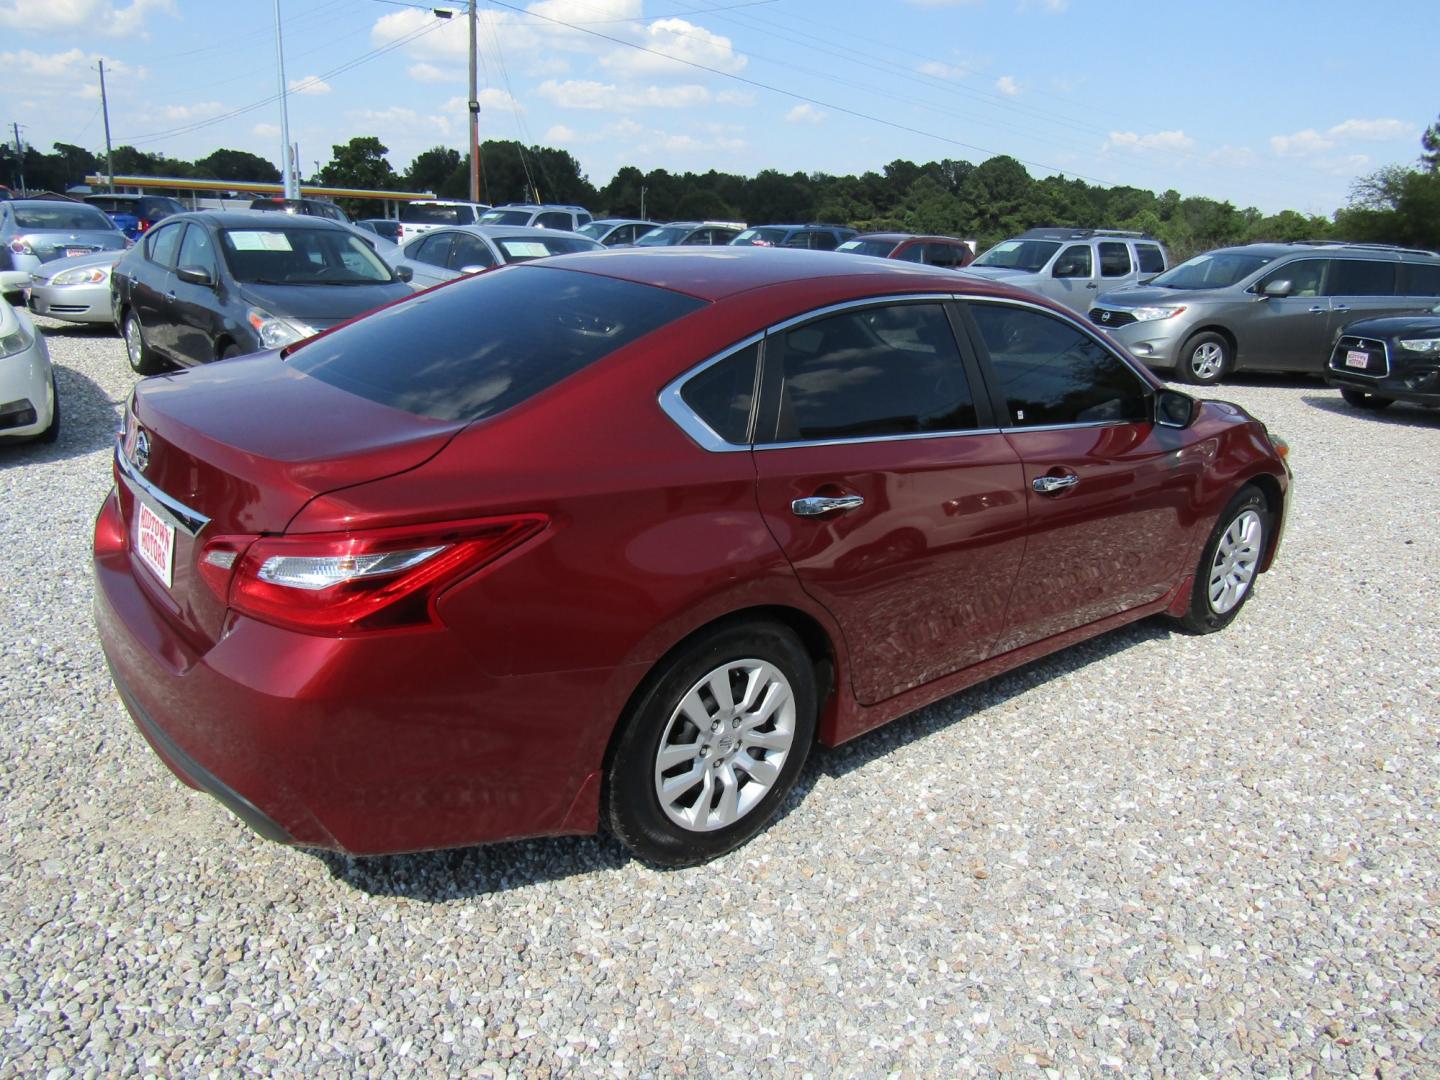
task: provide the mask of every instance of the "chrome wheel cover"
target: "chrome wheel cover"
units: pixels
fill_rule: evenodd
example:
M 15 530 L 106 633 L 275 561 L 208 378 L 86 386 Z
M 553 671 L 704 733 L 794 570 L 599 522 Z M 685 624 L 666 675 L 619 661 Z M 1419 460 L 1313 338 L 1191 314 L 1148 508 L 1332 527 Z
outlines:
M 682 698 L 662 732 L 654 768 L 655 789 L 661 808 L 670 821 L 691 832 L 710 832 L 730 826 L 755 808 L 776 783 L 793 746 L 796 729 L 796 706 L 792 687 L 778 667 L 759 659 L 742 659 L 726 663 L 700 678 Z
M 1211 609 L 1216 615 L 1223 615 L 1234 609 L 1246 594 L 1253 580 L 1263 548 L 1263 520 L 1254 509 L 1246 509 L 1233 520 L 1222 536 L 1209 572 L 1208 587 L 1208 598 Z
M 1217 342 L 1205 342 L 1193 350 L 1190 360 L 1191 370 L 1198 379 L 1207 380 L 1218 378 L 1224 367 L 1224 350 Z

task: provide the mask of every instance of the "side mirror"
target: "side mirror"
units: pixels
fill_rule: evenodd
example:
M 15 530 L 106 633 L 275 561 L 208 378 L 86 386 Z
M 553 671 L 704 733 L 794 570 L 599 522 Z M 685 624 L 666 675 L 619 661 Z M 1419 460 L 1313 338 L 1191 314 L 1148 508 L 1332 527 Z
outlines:
M 25 304 L 26 293 L 31 283 L 30 274 L 24 271 L 2 271 L 0 275 L 0 294 L 5 302 L 18 306 Z
M 206 286 L 212 286 L 216 283 L 209 269 L 197 266 L 177 267 L 176 275 L 180 280 L 192 284 Z
M 1194 399 L 1183 393 L 1168 389 L 1163 389 L 1157 392 L 1155 399 L 1155 423 L 1160 426 L 1181 429 L 1188 427 L 1194 419 L 1196 403 Z
M 1273 298 L 1287 298 L 1293 291 L 1293 283 L 1287 279 L 1271 280 L 1264 288 L 1262 296 Z
M 401 265 L 394 268 L 394 275 L 397 280 L 404 283 L 410 283 L 414 276 L 412 268 L 407 265 Z
M 1066 261 L 1055 264 L 1051 275 L 1056 278 L 1063 278 L 1082 277 L 1086 276 L 1083 265 L 1074 261 Z

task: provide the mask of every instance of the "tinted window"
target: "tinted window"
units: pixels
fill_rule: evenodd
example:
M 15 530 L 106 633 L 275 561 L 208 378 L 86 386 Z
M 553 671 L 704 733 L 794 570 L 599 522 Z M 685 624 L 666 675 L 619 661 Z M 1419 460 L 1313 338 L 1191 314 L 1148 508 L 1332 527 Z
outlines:
M 1440 296 L 1440 263 L 1426 264 L 1403 263 L 1400 270 L 1400 283 L 1397 291 L 1400 295 L 1415 296 Z
M 1292 286 L 1290 295 L 1297 297 L 1316 297 L 1321 295 L 1328 260 L 1320 259 L 1306 259 L 1283 264 L 1266 274 L 1256 285 L 1257 291 L 1262 292 L 1270 283 L 1285 280 L 1290 281 Z
M 173 266 L 185 224 L 171 224 L 152 230 L 146 239 L 145 250 L 147 257 L 160 265 Z
M 925 260 L 928 264 L 942 267 L 951 268 L 963 265 L 963 249 L 956 245 L 933 242 L 926 244 L 926 255 Z
M 538 215 L 534 223 L 535 227 L 546 228 L 569 231 L 572 227 L 573 223 L 571 216 L 568 212 L 548 212 Z
M 682 242 L 685 245 L 693 246 L 710 245 L 714 243 L 711 230 L 705 229 L 699 229 L 687 236 Z
M 514 267 L 471 277 L 385 309 L 296 350 L 289 358 L 291 366 L 337 387 L 381 404 L 442 420 L 473 420 L 503 411 L 654 330 L 701 307 L 705 302 L 666 290 L 600 276 L 540 267 Z
M 838 250 L 842 252 L 880 257 L 888 257 L 897 245 L 894 240 L 854 239 L 840 245 Z
M 120 213 L 125 214 L 133 214 L 137 212 L 139 200 L 132 197 L 114 196 L 87 196 L 84 201 L 108 214 Z
M 1099 246 L 1099 258 L 1102 277 L 1114 277 L 1128 275 L 1131 271 L 1132 265 L 1127 244 L 1115 242 L 1101 242 Z
M 684 226 L 664 226 L 653 228 L 636 240 L 636 246 L 666 246 L 679 244 L 689 233 L 689 228 Z
M 811 246 L 816 249 L 821 250 L 834 250 L 837 246 L 837 239 L 834 234 L 824 231 L 816 231 L 811 234 Z
M 924 263 L 924 245 L 921 243 L 914 243 L 902 250 L 893 257 L 899 260 L 920 263 Z
M 1330 276 L 1326 291 L 1329 296 L 1395 296 L 1397 262 L 1337 259 L 1332 261 Z
M 87 205 L 58 203 L 41 207 L 15 207 L 15 222 L 20 228 L 28 230 L 94 230 L 115 231 L 115 225 L 106 215 L 96 208 Z M 127 208 L 124 212 L 134 212 Z
M 429 236 L 407 249 L 407 257 L 436 266 L 446 266 L 452 242 L 452 233 L 444 232 Z
M 451 269 L 460 270 L 471 266 L 490 267 L 496 264 L 495 258 L 488 246 L 480 237 L 470 234 L 459 233 L 454 236 L 453 247 L 450 253 L 448 265 Z
M 526 210 L 493 210 L 483 213 L 479 220 L 481 224 L 489 224 L 511 226 L 528 226 L 533 212 Z
M 991 359 L 1000 392 L 1006 400 L 1011 422 L 1018 427 L 1113 421 L 1138 421 L 1147 417 L 1147 388 L 1137 375 L 1098 342 L 1061 320 L 1027 308 L 976 304 L 971 309 Z
M 772 246 L 784 243 L 787 233 L 786 229 L 774 227 L 759 227 L 744 230 L 732 240 L 733 246 Z
M 749 426 L 753 400 L 755 375 L 759 348 L 758 342 L 711 366 L 685 383 L 680 394 L 689 407 L 726 442 L 740 444 L 749 442 Z
M 213 243 L 209 235 L 204 228 L 197 224 L 192 223 L 187 226 L 185 235 L 181 244 L 176 265 L 182 267 L 199 267 L 209 271 L 213 279 L 216 275 L 217 265 Z
M 974 401 L 947 318 L 940 304 L 908 304 L 866 308 L 833 315 L 769 337 L 766 346 L 767 366 L 773 357 L 781 372 L 781 399 L 774 440 L 782 442 L 965 430 L 978 426 Z
M 1064 250 L 1056 260 L 1052 272 L 1053 276 L 1059 278 L 1067 277 L 1088 278 L 1093 277 L 1093 267 L 1091 250 L 1088 245 L 1072 245 Z
M 1136 243 L 1135 248 L 1141 274 L 1153 274 L 1161 272 L 1165 269 L 1164 257 L 1160 248 L 1154 245 Z
M 462 215 L 462 209 L 468 211 L 468 207 L 453 206 L 430 203 L 411 203 L 402 205 L 399 209 L 399 221 L 417 224 L 432 224 L 439 225 L 468 223 L 470 219 L 469 213 Z

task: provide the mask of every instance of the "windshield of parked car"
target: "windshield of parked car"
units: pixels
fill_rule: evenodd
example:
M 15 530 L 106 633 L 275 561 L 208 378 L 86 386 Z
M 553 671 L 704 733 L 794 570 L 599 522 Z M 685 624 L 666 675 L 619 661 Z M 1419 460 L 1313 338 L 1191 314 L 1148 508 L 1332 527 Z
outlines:
M 1232 285 L 1246 278 L 1273 260 L 1272 256 L 1236 253 L 1220 253 L 1199 255 L 1157 276 L 1148 283 L 1154 286 L 1173 289 L 1200 290 L 1217 289 Z
M 562 236 L 524 236 L 520 237 L 496 237 L 493 242 L 499 247 L 506 262 L 519 262 L 551 255 L 566 254 L 600 249 L 600 245 L 591 240 Z
M 46 231 L 90 230 L 115 231 L 115 225 L 103 212 L 91 206 L 57 203 L 52 206 L 36 207 L 16 207 L 14 211 L 16 225 L 23 230 Z
M 222 230 L 222 249 L 231 272 L 237 280 L 257 284 L 314 285 L 372 285 L 395 280 L 387 266 L 357 237 L 340 229 L 276 228 L 234 228 Z
M 613 227 L 612 223 L 597 221 L 592 221 L 582 226 L 576 231 L 595 240 L 600 240 Z
M 692 230 L 692 226 L 662 226 L 653 229 L 639 237 L 635 242 L 636 246 L 669 246 L 681 244 Z
M 399 210 L 399 220 L 405 223 L 443 225 L 469 224 L 472 219 L 469 212 L 469 207 L 428 203 L 409 203 L 401 206 Z
M 1007 240 L 996 245 L 973 262 L 972 266 L 1006 268 L 1034 272 L 1042 270 L 1060 246 L 1059 242 L 1035 240 Z
M 482 214 L 479 220 L 480 225 L 525 226 L 529 224 L 533 212 L 526 210 L 492 210 Z
M 882 257 L 888 257 L 898 244 L 896 240 L 856 239 L 845 242 L 838 246 L 837 251 L 858 254 Z
M 735 246 L 775 246 L 783 244 L 790 230 L 781 228 L 760 227 L 744 230 L 730 242 Z
M 461 280 L 384 309 L 298 348 L 288 356 L 291 366 L 329 384 L 372 401 L 433 419 L 471 421 L 499 413 L 664 325 L 704 306 L 706 302 L 665 289 L 596 275 L 542 266 L 506 267 Z

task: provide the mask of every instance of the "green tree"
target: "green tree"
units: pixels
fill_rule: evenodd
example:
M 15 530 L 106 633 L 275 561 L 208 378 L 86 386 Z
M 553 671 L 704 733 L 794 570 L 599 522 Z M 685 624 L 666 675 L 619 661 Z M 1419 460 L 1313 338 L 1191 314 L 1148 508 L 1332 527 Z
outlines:
M 388 149 L 374 136 L 353 137 L 347 144 L 332 146 L 332 160 L 315 175 L 321 183 L 328 186 L 386 190 L 396 190 L 399 185 L 399 178 L 387 159 Z
M 435 146 L 418 154 L 407 169 L 404 178 L 405 187 L 417 191 L 433 191 L 439 194 L 456 170 L 466 170 L 466 163 L 458 151 L 449 147 Z M 468 170 L 465 177 L 468 194 Z
M 1422 135 L 1421 140 L 1422 147 L 1421 162 L 1423 168 L 1430 173 L 1440 172 L 1440 120 L 1429 126 Z
M 194 162 L 192 174 L 199 178 L 243 182 L 247 181 L 276 183 L 282 180 L 280 170 L 268 159 L 249 152 L 222 148 Z

